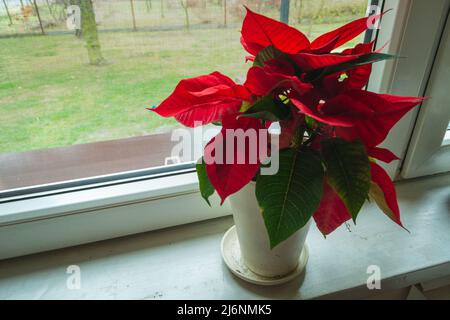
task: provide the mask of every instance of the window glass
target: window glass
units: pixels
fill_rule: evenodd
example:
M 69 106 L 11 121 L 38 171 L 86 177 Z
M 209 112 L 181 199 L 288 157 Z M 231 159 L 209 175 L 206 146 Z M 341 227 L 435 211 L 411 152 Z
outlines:
M 217 70 L 238 81 L 243 79 L 249 66 L 244 60 L 246 54 L 239 42 L 239 32 L 245 12 L 244 5 L 256 11 L 276 19 L 280 18 L 281 0 L 93 0 L 91 6 L 88 0 L 1 0 L 0 8 L 0 190 L 53 182 L 163 165 L 170 154 L 170 132 L 178 126 L 174 120 L 161 118 L 148 112 L 145 108 L 157 105 L 170 94 L 180 79 L 208 73 Z M 289 23 L 312 38 L 354 19 L 365 15 L 368 0 L 290 0 Z M 84 14 L 86 30 L 78 31 L 77 10 Z M 363 35 L 349 44 L 363 41 Z

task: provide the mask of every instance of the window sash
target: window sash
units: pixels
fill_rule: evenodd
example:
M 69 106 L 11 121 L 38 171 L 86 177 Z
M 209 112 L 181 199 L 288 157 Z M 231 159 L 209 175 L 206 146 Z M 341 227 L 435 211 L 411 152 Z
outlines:
M 450 171 L 450 146 L 443 143 L 449 127 L 450 113 L 450 100 L 448 94 L 448 80 L 450 77 L 450 23 L 447 18 L 447 22 L 442 35 L 439 48 L 430 77 L 425 96 L 430 97 L 423 105 L 419 113 L 414 131 L 402 171 L 403 178 L 413 178 L 425 175 L 435 174 Z M 450 11 L 447 7 L 447 16 Z
M 385 0 L 384 8 L 394 10 L 384 15 L 376 42 L 378 47 L 387 44 L 385 51 L 397 54 L 405 58 L 382 62 L 374 65 L 371 79 L 368 87 L 370 91 L 408 96 L 424 96 L 426 87 L 436 53 L 447 14 L 449 4 L 448 0 L 425 1 L 417 0 Z M 415 108 L 404 117 L 392 130 L 381 146 L 391 150 L 401 159 L 405 159 L 406 153 L 417 117 L 419 108 Z M 392 178 L 401 179 L 405 177 L 399 175 L 403 162 L 395 161 L 390 164 L 382 164 Z

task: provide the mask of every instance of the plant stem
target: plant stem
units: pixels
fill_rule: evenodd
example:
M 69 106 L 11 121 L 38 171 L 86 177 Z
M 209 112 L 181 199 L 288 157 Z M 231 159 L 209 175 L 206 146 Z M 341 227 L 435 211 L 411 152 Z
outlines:
M 300 126 L 298 127 L 297 127 L 292 140 L 292 145 L 293 149 L 298 150 L 301 148 L 303 141 L 305 130 L 306 130 L 304 126 Z

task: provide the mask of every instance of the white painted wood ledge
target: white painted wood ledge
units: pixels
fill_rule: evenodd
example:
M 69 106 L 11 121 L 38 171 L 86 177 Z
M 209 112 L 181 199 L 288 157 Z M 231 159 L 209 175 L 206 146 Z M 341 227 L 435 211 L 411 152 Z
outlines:
M 265 288 L 248 284 L 234 277 L 223 264 L 220 253 L 220 243 L 222 235 L 232 224 L 232 219 L 228 217 L 183 226 L 17 258 L 0 261 L 0 299 L 238 299 L 368 298 L 381 292 L 375 290 L 369 291 L 366 286 L 368 265 L 380 266 L 382 293 L 418 284 L 439 287 L 439 280 L 450 276 L 450 174 L 432 177 L 399 183 L 397 187 L 404 224 L 412 233 L 408 233 L 390 221 L 372 205 L 367 205 L 361 213 L 356 227 L 352 225 L 349 230 L 344 226 L 326 239 L 312 226 L 307 240 L 310 250 L 310 260 L 303 275 L 291 283 L 273 288 Z M 81 289 L 69 290 L 65 284 L 69 276 L 66 272 L 69 265 L 78 265 L 81 271 Z

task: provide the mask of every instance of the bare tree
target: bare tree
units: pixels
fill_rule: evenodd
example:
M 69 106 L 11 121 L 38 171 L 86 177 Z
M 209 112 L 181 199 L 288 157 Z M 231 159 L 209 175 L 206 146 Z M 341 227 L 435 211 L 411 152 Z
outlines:
M 188 7 L 189 5 L 187 0 L 179 0 L 181 5 L 184 10 L 185 16 L 185 26 L 188 31 L 190 30 L 189 12 Z
M 92 0 L 72 0 L 77 3 L 80 7 L 81 15 L 81 31 L 82 35 L 85 40 L 88 53 L 89 62 L 93 65 L 100 65 L 104 60 L 101 51 L 101 47 L 100 42 L 98 37 L 98 33 L 94 10 Z
M 3 0 L 3 2 L 7 15 L 9 19 L 9 25 L 10 25 L 14 24 L 12 22 L 12 20 L 7 4 L 5 0 Z
M 36 0 L 33 0 L 33 1 L 35 12 L 37 16 L 39 23 L 42 35 L 43 34 L 45 34 L 45 33 L 42 21 L 39 10 L 38 6 L 36 2 Z
M 226 28 L 227 24 L 227 0 L 223 0 L 224 17 L 224 25 Z
M 309 28 L 309 30 L 307 34 L 308 37 L 310 37 L 312 32 L 313 24 L 319 17 L 325 5 L 325 0 L 320 0 L 320 2 L 318 10 L 317 10 L 315 15 L 311 17 Z
M 145 0 L 147 12 L 151 12 L 150 11 L 152 8 L 152 1 L 150 0 Z
M 50 0 L 46 0 L 47 7 L 49 11 L 50 14 L 55 22 L 58 22 L 58 20 L 52 7 L 52 4 L 48 1 Z
M 134 0 L 130 0 L 131 12 L 132 16 L 133 28 L 134 31 L 137 31 L 136 21 L 135 14 L 134 4 Z

